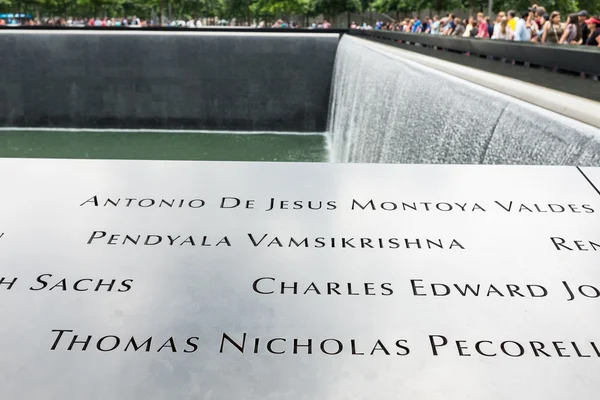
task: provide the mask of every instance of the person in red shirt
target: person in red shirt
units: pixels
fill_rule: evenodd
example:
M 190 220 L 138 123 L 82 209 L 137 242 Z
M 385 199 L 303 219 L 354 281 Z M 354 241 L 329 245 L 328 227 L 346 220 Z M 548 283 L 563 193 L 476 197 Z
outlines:
M 479 24 L 477 37 L 480 38 L 489 38 L 488 24 L 485 19 L 485 15 L 482 12 L 478 13 L 478 18 Z

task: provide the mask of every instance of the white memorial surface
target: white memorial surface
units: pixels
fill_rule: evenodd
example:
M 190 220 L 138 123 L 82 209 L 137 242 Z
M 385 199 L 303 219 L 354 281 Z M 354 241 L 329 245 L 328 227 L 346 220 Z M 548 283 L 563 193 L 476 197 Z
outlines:
M 600 195 L 590 182 L 600 185 L 600 169 L 565 167 L 129 161 L 0 159 L 0 398 L 9 399 L 598 399 L 600 356 Z
M 580 169 L 582 173 L 598 193 L 600 196 L 600 168 L 595 168 L 585 167 Z

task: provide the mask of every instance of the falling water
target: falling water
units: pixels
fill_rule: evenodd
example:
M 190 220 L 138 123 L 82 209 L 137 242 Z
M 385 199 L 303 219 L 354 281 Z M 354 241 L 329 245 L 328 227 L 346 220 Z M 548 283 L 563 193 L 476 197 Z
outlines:
M 328 128 L 331 144 L 331 159 L 338 162 L 503 164 L 579 165 L 600 166 L 600 130 L 593 127 L 408 60 L 402 59 L 393 48 L 386 52 L 370 42 L 345 35 L 339 44 L 335 62 Z

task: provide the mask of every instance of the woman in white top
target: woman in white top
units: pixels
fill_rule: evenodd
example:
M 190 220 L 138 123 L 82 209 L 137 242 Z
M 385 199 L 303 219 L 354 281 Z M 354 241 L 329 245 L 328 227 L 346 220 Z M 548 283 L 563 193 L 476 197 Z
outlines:
M 468 23 L 466 26 L 464 34 L 461 36 L 466 37 L 470 37 L 471 29 L 472 31 L 474 23 L 474 19 L 473 17 L 469 17 L 468 19 Z
M 506 18 L 506 14 L 502 11 L 501 10 L 498 14 L 494 23 L 492 38 L 494 38 L 494 35 L 499 28 L 500 30 L 500 24 L 502 20 L 502 18 Z
M 495 24 L 492 39 L 505 40 L 511 40 L 512 38 L 512 34 L 510 26 L 508 26 L 508 21 L 506 17 L 503 17 L 500 21 L 500 23 Z

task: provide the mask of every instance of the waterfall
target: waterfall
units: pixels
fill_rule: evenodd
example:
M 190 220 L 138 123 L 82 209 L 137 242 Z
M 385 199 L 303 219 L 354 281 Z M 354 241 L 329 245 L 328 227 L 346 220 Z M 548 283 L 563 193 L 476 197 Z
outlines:
M 366 40 L 344 35 L 339 44 L 334 67 L 328 123 L 332 160 L 336 162 L 399 163 L 522 164 L 600 166 L 600 130 L 596 128 L 525 102 L 403 58 L 402 53 L 394 48 L 387 49 Z

